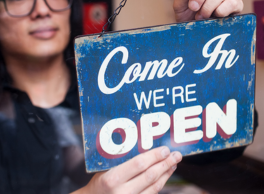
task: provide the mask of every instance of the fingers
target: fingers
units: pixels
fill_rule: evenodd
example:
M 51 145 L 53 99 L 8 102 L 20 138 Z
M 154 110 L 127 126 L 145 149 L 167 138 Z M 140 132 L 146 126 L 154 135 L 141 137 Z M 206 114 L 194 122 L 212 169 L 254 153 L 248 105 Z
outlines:
M 198 7 L 200 6 L 200 10 L 196 8 L 197 14 L 195 15 L 195 19 L 198 20 L 210 18 L 213 13 L 214 13 L 215 16 L 220 17 L 225 17 L 233 13 L 238 13 L 242 11 L 243 9 L 243 4 L 242 0 L 197 0 L 190 0 L 189 3 L 189 8 L 194 10 L 196 2 L 198 4 L 197 8 Z
M 107 173 L 107 177 L 105 177 L 111 185 L 111 182 L 115 182 L 117 184 L 121 184 L 126 182 L 136 176 L 140 174 L 146 170 L 151 166 L 161 161 L 166 159 L 170 154 L 170 151 L 168 147 L 163 146 L 152 150 L 145 153 L 141 154 L 130 160 L 112 169 Z
M 174 0 L 173 8 L 175 13 L 175 18 L 177 22 L 181 22 L 193 20 L 195 16 L 196 12 L 193 11 L 188 8 L 188 4 L 189 0 Z
M 216 9 L 214 13 L 216 15 L 214 16 L 220 17 L 224 17 L 229 15 L 233 13 L 238 13 L 242 12 L 242 11 L 244 7 L 243 1 L 241 0 L 235 0 L 237 1 L 231 0 L 227 0 L 225 1 Z
M 157 148 L 140 155 L 114 168 L 109 171 L 95 174 L 90 182 L 80 191 L 84 193 L 91 193 L 112 194 L 135 193 L 158 193 L 176 168 L 177 164 L 182 160 L 182 155 L 178 152 L 169 153 L 171 152 L 166 146 Z
M 174 152 L 170 154 L 170 155 L 167 159 L 155 164 L 149 168 L 147 170 L 128 182 L 126 185 L 127 188 L 133 188 L 133 193 L 140 193 L 147 188 L 151 186 L 152 191 L 153 190 L 157 190 L 154 192 L 157 193 L 159 189 L 161 189 L 164 185 L 166 181 L 170 176 L 173 171 L 171 171 L 176 169 L 176 165 L 181 161 L 182 157 L 180 153 L 178 152 Z
M 206 0 L 197 14 L 196 13 L 195 19 L 197 20 L 210 18 L 212 14 L 218 7 L 223 1 L 224 0 L 207 0 L 207 2 Z
M 179 0 L 181 1 L 177 0 L 174 0 L 173 7 L 175 13 L 181 13 L 187 10 L 188 8 L 188 0 Z
M 143 194 L 150 194 L 157 193 L 162 190 L 162 189 L 166 183 L 167 181 L 173 173 L 176 170 L 177 166 L 174 166 L 171 168 L 160 177 L 160 179 L 153 184 L 142 192 L 140 193 Z
M 201 8 L 205 1 L 206 0 L 190 0 L 188 5 L 189 9 L 195 12 L 197 12 Z

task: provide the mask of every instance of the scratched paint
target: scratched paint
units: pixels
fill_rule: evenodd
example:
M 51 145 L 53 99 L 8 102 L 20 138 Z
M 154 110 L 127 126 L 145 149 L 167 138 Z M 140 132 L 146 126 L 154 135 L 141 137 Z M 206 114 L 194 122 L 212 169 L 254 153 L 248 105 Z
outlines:
M 256 19 L 254 15 L 244 15 L 227 18 L 176 24 L 133 30 L 111 33 L 107 33 L 98 39 L 98 35 L 83 36 L 75 38 L 75 53 L 82 120 L 84 148 L 87 172 L 102 171 L 111 168 L 128 160 L 140 153 L 139 142 L 124 156 L 111 159 L 104 157 L 96 145 L 100 131 L 107 122 L 119 118 L 128 118 L 136 125 L 141 118 L 150 113 L 163 112 L 171 116 L 176 109 L 200 105 L 204 110 L 209 103 L 214 102 L 222 108 L 226 105 L 228 100 L 233 99 L 237 100 L 237 130 L 230 138 L 224 138 L 218 133 L 211 141 L 206 142 L 202 139 L 192 144 L 177 147 L 171 143 L 171 128 L 162 136 L 154 140 L 151 149 L 165 144 L 172 150 L 180 151 L 184 156 L 248 145 L 252 142 L 253 134 L 253 129 L 255 85 L 255 53 L 256 31 Z M 127 48 L 129 54 L 127 63 L 121 65 L 122 55 L 119 51 L 110 61 L 104 76 L 107 88 L 113 88 L 119 84 L 128 68 L 133 64 L 140 63 L 143 71 L 147 61 L 161 60 L 166 59 L 169 65 L 176 57 L 182 57 L 184 66 L 177 75 L 171 77 L 165 76 L 159 79 L 156 74 L 153 79 L 141 81 L 137 78 L 133 83 L 125 84 L 116 92 L 112 94 L 103 94 L 98 85 L 98 77 L 99 71 L 105 59 L 111 51 L 121 46 Z M 200 70 L 207 64 L 209 59 L 203 56 L 203 49 L 207 42 L 216 37 L 227 33 L 231 35 L 226 38 L 221 50 L 234 50 L 239 57 L 233 67 L 216 69 L 217 64 L 220 60 L 220 54 L 214 66 L 202 73 L 194 74 L 194 70 Z M 139 96 L 144 91 L 147 97 L 150 91 L 157 91 L 164 88 L 164 93 L 156 93 L 164 96 L 156 101 L 160 106 L 155 107 L 152 100 L 148 108 L 143 104 L 140 110 L 135 101 L 134 93 Z M 176 98 L 174 104 L 171 96 L 172 88 L 180 86 L 184 88 L 191 84 L 195 84 L 195 94 L 189 95 L 196 100 L 182 103 L 181 98 Z M 113 142 L 120 145 L 124 141 L 123 136 L 107 134 L 107 130 L 104 137 L 113 137 Z M 208 53 L 212 53 L 218 41 L 208 47 Z M 127 147 L 121 147 L 116 153 L 121 153 Z M 202 131 L 202 124 L 196 129 Z M 198 117 L 203 122 L 201 113 Z M 125 136 L 125 142 L 129 138 L 134 138 Z M 107 145 L 111 146 L 110 140 Z

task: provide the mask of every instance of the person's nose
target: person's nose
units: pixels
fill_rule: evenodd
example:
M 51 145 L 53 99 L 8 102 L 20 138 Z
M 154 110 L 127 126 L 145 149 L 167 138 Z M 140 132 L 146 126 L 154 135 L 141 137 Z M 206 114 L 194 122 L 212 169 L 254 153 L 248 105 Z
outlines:
M 44 0 L 36 0 L 36 2 L 32 12 L 30 16 L 32 19 L 40 17 L 40 18 L 43 17 L 49 16 L 51 11 L 47 5 Z

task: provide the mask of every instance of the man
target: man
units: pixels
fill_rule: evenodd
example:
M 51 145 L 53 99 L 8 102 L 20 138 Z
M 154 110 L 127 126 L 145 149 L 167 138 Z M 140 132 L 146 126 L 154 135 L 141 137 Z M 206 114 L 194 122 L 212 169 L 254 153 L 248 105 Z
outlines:
M 181 161 L 181 154 L 177 152 L 170 153 L 168 147 L 160 147 L 140 155 L 121 165 L 106 172 L 98 173 L 89 181 L 90 177 L 84 174 L 82 150 L 78 144 L 77 138 L 73 137 L 71 117 L 76 117 L 78 110 L 78 103 L 76 79 L 72 65 L 67 61 L 72 54 L 72 42 L 75 35 L 72 19 L 81 8 L 78 0 L 22 0 L 18 1 L 8 0 L 1 0 L 0 5 L 1 86 L 0 105 L 0 193 L 62 193 L 62 177 L 65 171 L 75 182 L 89 182 L 86 186 L 75 192 L 76 194 L 81 193 L 158 193 L 176 168 L 177 163 Z M 235 13 L 239 13 L 243 7 L 242 0 L 175 0 L 173 5 L 177 21 L 183 21 L 206 18 L 213 16 L 222 17 Z

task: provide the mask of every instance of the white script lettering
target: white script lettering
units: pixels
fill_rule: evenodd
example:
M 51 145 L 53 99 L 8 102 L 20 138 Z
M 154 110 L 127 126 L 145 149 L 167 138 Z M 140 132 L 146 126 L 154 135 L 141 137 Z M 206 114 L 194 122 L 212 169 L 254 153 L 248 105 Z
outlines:
M 227 68 L 227 69 L 233 66 L 237 61 L 239 57 L 238 55 L 234 61 L 234 58 L 236 54 L 236 50 L 233 49 L 229 51 L 225 50 L 222 50 L 223 45 L 227 37 L 231 35 L 229 34 L 222 34 L 212 39 L 204 46 L 203 51 L 203 56 L 206 58 L 210 58 L 208 63 L 207 64 L 203 69 L 199 70 L 195 70 L 194 73 L 197 74 L 202 73 L 206 71 L 212 67 L 215 63 L 219 55 L 222 54 L 222 55 L 219 62 L 215 69 L 217 70 L 221 69 L 222 66 L 226 59 L 225 67 Z M 210 46 L 218 39 L 220 39 L 213 52 L 209 54 L 208 51 Z
M 111 51 L 105 59 L 102 64 L 99 71 L 98 78 L 98 85 L 100 90 L 105 94 L 112 94 L 118 91 L 125 83 L 128 84 L 132 83 L 137 80 L 138 77 L 140 82 L 141 81 L 145 81 L 146 78 L 149 73 L 147 80 L 151 80 L 155 78 L 156 73 L 157 75 L 158 80 L 166 75 L 169 77 L 173 77 L 177 75 L 182 69 L 184 66 L 183 59 L 182 57 L 178 57 L 173 60 L 168 67 L 168 62 L 165 58 L 160 62 L 156 60 L 147 62 L 143 70 L 142 71 L 142 67 L 140 63 L 135 63 L 128 68 L 119 84 L 116 86 L 112 88 L 107 87 L 105 83 L 105 73 L 108 65 L 110 61 L 116 53 L 121 52 L 123 53 L 123 57 L 121 62 L 122 64 L 126 64 L 128 60 L 128 56 L 129 54 L 127 48 L 123 46 L 120 46 Z M 130 80 L 131 76 L 133 78 Z

